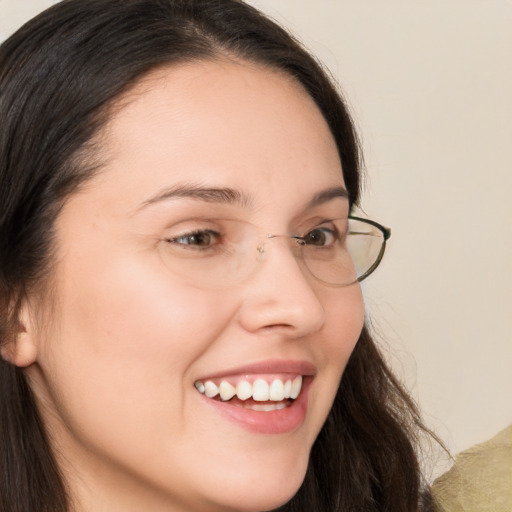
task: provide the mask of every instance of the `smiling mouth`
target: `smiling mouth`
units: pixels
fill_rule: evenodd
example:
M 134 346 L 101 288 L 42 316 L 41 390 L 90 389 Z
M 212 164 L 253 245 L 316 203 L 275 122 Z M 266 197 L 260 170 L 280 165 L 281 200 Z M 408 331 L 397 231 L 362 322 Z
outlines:
M 236 382 L 225 379 L 215 379 L 195 382 L 194 385 L 198 392 L 210 399 L 224 402 L 228 402 L 232 405 L 256 411 L 268 412 L 288 408 L 301 393 L 303 379 L 301 375 L 294 376 L 265 377 L 259 377 L 252 380 L 248 377 L 240 379 Z

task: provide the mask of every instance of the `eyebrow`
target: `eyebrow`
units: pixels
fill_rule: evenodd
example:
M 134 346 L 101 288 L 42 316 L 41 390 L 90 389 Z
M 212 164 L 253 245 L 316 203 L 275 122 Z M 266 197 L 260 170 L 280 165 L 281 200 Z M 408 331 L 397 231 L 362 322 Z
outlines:
M 205 187 L 198 185 L 178 185 L 164 189 L 141 204 L 138 210 L 159 202 L 181 198 L 194 199 L 210 203 L 215 203 L 233 205 L 238 205 L 244 207 L 252 205 L 251 197 L 241 191 L 227 187 Z M 320 205 L 336 198 L 343 198 L 348 199 L 349 195 L 345 188 L 338 186 L 326 189 L 315 194 L 311 200 L 306 205 L 306 209 Z
M 311 208 L 320 205 L 329 201 L 336 198 L 340 198 L 349 199 L 349 195 L 346 189 L 340 186 L 334 187 L 321 191 L 314 196 L 307 204 L 307 208 Z
M 251 201 L 249 197 L 241 191 L 226 187 L 205 187 L 198 185 L 177 185 L 163 190 L 142 203 L 139 210 L 156 203 L 163 201 L 182 198 L 195 199 L 210 203 L 230 204 L 246 207 L 250 205 Z

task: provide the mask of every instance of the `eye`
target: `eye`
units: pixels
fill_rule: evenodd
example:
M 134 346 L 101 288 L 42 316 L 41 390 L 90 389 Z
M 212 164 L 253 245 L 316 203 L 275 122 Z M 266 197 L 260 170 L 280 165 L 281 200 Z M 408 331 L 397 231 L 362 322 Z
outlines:
M 195 248 L 202 249 L 206 249 L 220 242 L 221 234 L 212 230 L 197 230 L 189 233 L 184 233 L 178 236 L 166 239 L 168 243 L 177 245 L 186 246 L 191 249 Z
M 330 246 L 334 244 L 339 237 L 338 230 L 334 227 L 319 227 L 310 231 L 302 237 L 303 240 L 306 245 L 323 246 Z

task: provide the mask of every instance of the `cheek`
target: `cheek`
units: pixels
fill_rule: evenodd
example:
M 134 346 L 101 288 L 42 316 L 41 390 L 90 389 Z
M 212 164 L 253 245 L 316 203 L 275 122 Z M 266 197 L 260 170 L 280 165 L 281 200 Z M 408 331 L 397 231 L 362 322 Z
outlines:
M 109 356 L 121 360 L 137 359 L 138 361 L 157 360 L 163 355 L 168 364 L 174 361 L 184 362 L 182 357 L 175 357 L 186 353 L 192 359 L 196 353 L 200 353 L 208 341 L 204 327 L 208 325 L 213 336 L 217 326 L 221 328 L 219 309 L 214 310 L 211 306 L 212 298 L 193 288 L 181 285 L 162 272 L 152 272 L 150 268 L 119 261 L 100 275 L 92 276 L 64 286 L 64 290 L 60 295 L 60 306 L 62 310 L 62 327 L 74 340 L 80 340 L 84 347 L 95 356 Z
M 364 304 L 360 286 L 356 284 L 349 287 L 329 291 L 328 296 L 324 296 L 322 300 L 326 315 L 325 324 L 318 341 L 315 345 L 317 360 L 319 361 L 318 386 L 314 387 L 310 401 L 316 409 L 319 420 L 318 431 L 321 427 L 329 412 L 337 392 L 340 381 L 346 366 L 358 340 L 364 324 Z
M 187 428 L 182 415 L 169 413 L 184 408 L 186 397 L 184 386 L 188 370 L 215 339 L 217 334 L 231 316 L 229 303 L 189 287 L 181 286 L 149 265 L 143 266 L 133 264 L 127 259 L 108 266 L 104 263 L 99 273 L 97 269 L 69 267 L 61 275 L 58 288 L 58 324 L 39 359 L 58 412 L 75 432 L 83 429 L 87 438 L 116 444 L 121 430 L 129 436 L 148 435 L 150 426 L 165 424 L 178 435 Z
M 358 340 L 364 324 L 364 303 L 360 285 L 356 284 L 343 288 L 339 289 L 338 293 L 332 293 L 323 301 L 326 314 L 325 333 L 325 354 L 327 357 L 327 364 L 331 363 L 339 368 L 343 370 Z

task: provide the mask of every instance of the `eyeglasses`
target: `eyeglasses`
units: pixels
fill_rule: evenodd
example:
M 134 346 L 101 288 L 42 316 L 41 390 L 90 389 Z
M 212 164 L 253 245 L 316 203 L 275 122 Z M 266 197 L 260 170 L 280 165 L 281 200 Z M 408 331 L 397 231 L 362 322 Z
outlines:
M 198 222 L 198 228 L 166 238 L 162 256 L 175 273 L 201 287 L 227 287 L 241 283 L 250 277 L 257 269 L 261 261 L 267 257 L 275 244 L 286 243 L 303 271 L 310 274 L 325 285 L 342 287 L 361 281 L 367 277 L 376 269 L 383 257 L 387 241 L 391 235 L 391 230 L 372 220 L 352 216 L 339 219 L 330 219 L 309 227 L 300 235 L 261 234 L 255 226 L 247 222 L 231 220 L 206 221 L 203 226 Z

